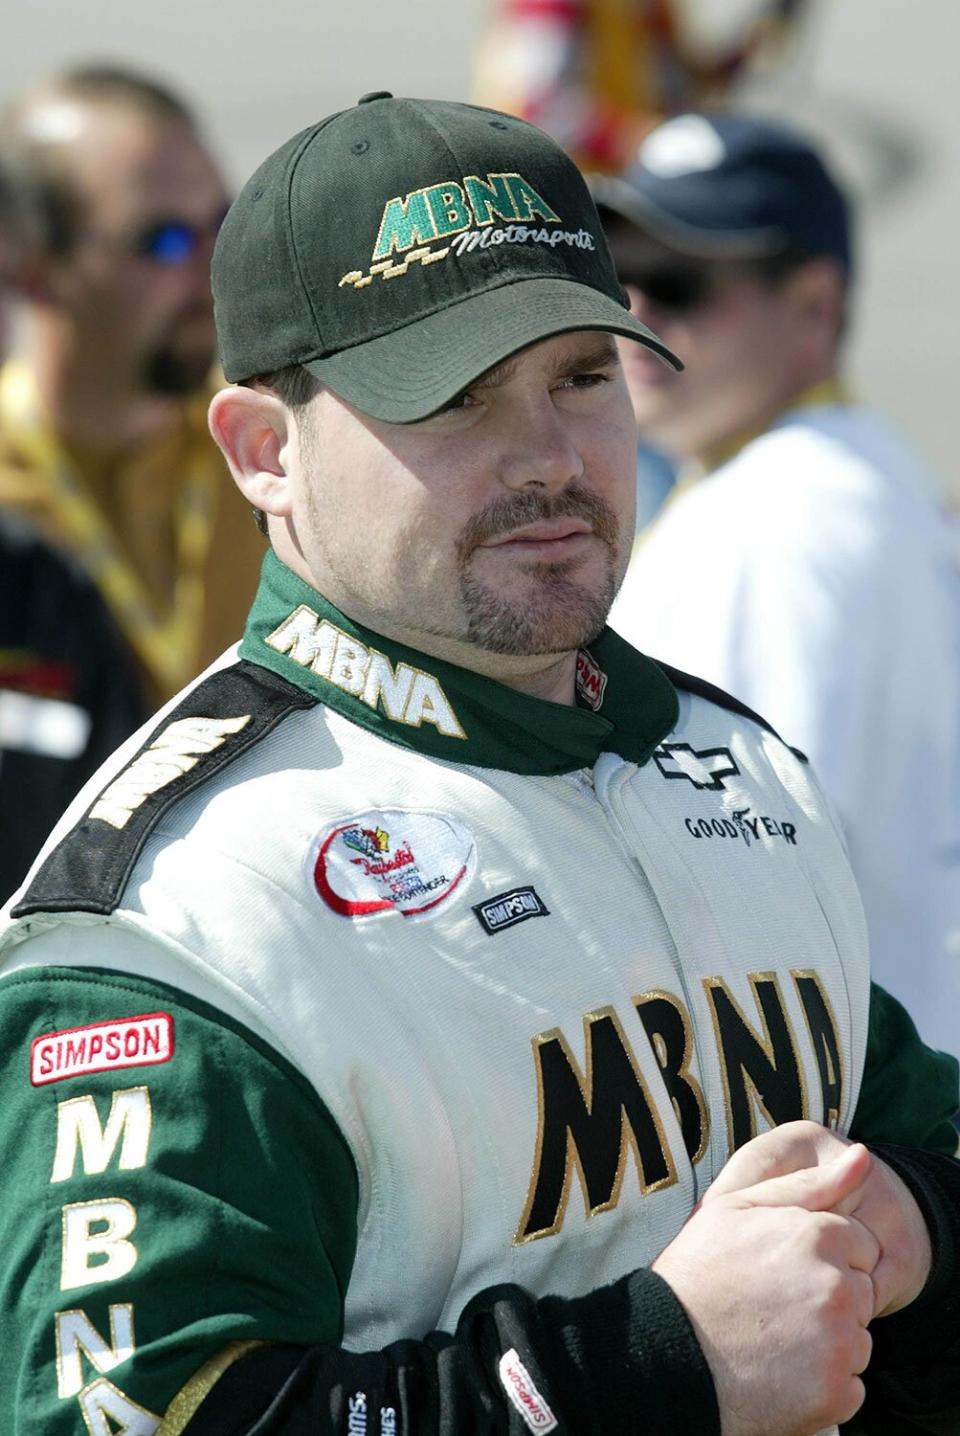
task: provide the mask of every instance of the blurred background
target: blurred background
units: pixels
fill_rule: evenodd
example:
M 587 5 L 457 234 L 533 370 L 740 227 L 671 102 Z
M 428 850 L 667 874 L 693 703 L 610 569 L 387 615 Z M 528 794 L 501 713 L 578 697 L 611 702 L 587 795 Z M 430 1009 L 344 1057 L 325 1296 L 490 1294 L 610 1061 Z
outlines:
M 815 135 L 860 202 L 859 281 L 849 368 L 856 390 L 899 422 L 925 456 L 948 502 L 960 508 L 960 469 L 953 423 L 958 279 L 955 252 L 960 189 L 960 108 L 956 101 L 960 13 L 952 0 L 928 0 L 920 7 L 884 0 L 822 0 L 766 5 L 757 0 L 595 0 L 612 62 L 611 84 L 646 88 L 651 105 L 669 109 L 671 95 L 689 103 L 703 82 L 740 104 L 786 117 Z M 140 0 L 46 0 L 35 7 L 18 7 L 0 56 L 0 96 L 66 63 L 109 59 L 144 67 L 169 82 L 194 104 L 231 184 L 238 185 L 262 157 L 293 132 L 370 89 L 491 102 L 527 97 L 551 66 L 560 67 L 562 24 L 581 8 L 570 0 L 498 8 L 492 0 L 429 0 L 391 9 L 374 0 L 238 0 L 226 7 L 171 0 L 160 6 Z M 627 11 L 646 12 L 648 53 L 643 61 L 616 41 Z M 542 23 L 545 13 L 555 22 L 551 35 Z

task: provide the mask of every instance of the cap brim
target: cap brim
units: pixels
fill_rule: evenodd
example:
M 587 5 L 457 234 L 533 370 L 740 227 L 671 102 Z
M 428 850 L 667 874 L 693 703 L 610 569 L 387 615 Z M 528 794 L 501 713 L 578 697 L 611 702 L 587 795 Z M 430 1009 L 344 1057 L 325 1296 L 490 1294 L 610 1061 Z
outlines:
M 738 230 L 703 227 L 684 221 L 662 209 L 628 182 L 620 177 L 597 174 L 588 177 L 589 187 L 597 207 L 607 209 L 641 228 L 653 238 L 683 254 L 698 258 L 750 259 L 781 252 L 789 243 L 789 237 L 780 229 L 773 226 Z
M 589 286 L 561 279 L 539 278 L 512 283 L 470 297 L 386 335 L 327 357 L 304 361 L 304 366 L 339 396 L 373 418 L 395 423 L 413 422 L 434 413 L 483 374 L 519 350 L 548 337 L 579 330 L 608 331 L 643 343 L 679 371 L 684 365 L 655 334 L 609 296 Z

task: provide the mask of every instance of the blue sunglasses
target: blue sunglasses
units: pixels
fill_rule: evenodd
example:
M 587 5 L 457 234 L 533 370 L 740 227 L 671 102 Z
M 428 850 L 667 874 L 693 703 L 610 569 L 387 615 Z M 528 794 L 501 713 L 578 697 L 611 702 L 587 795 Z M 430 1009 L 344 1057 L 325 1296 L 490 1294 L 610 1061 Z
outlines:
M 135 242 L 135 253 L 163 265 L 178 265 L 186 262 L 194 255 L 204 241 L 216 237 L 225 217 L 226 211 L 206 226 L 196 226 L 186 221 L 174 219 L 156 221 L 139 234 Z

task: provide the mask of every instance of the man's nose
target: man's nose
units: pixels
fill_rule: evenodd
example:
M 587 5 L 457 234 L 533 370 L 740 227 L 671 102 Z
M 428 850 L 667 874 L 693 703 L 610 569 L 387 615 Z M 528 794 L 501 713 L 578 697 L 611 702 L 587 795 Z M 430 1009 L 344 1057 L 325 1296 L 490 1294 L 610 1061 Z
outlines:
M 533 486 L 551 492 L 559 491 L 572 481 L 583 477 L 585 468 L 582 456 L 569 427 L 548 396 L 519 408 L 500 463 L 500 478 L 507 487 L 518 490 Z

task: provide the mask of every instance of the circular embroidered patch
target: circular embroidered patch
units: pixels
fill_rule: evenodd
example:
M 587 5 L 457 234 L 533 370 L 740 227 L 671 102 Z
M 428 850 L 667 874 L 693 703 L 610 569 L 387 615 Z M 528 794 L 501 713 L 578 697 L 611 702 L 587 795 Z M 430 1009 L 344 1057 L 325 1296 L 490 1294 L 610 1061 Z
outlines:
M 436 812 L 416 812 L 394 809 L 366 812 L 342 821 L 320 835 L 311 847 L 309 861 L 312 880 L 320 896 L 329 907 L 345 917 L 360 918 L 393 910 L 411 918 L 436 908 L 459 889 L 464 889 L 476 865 L 476 847 L 472 832 L 451 816 Z

